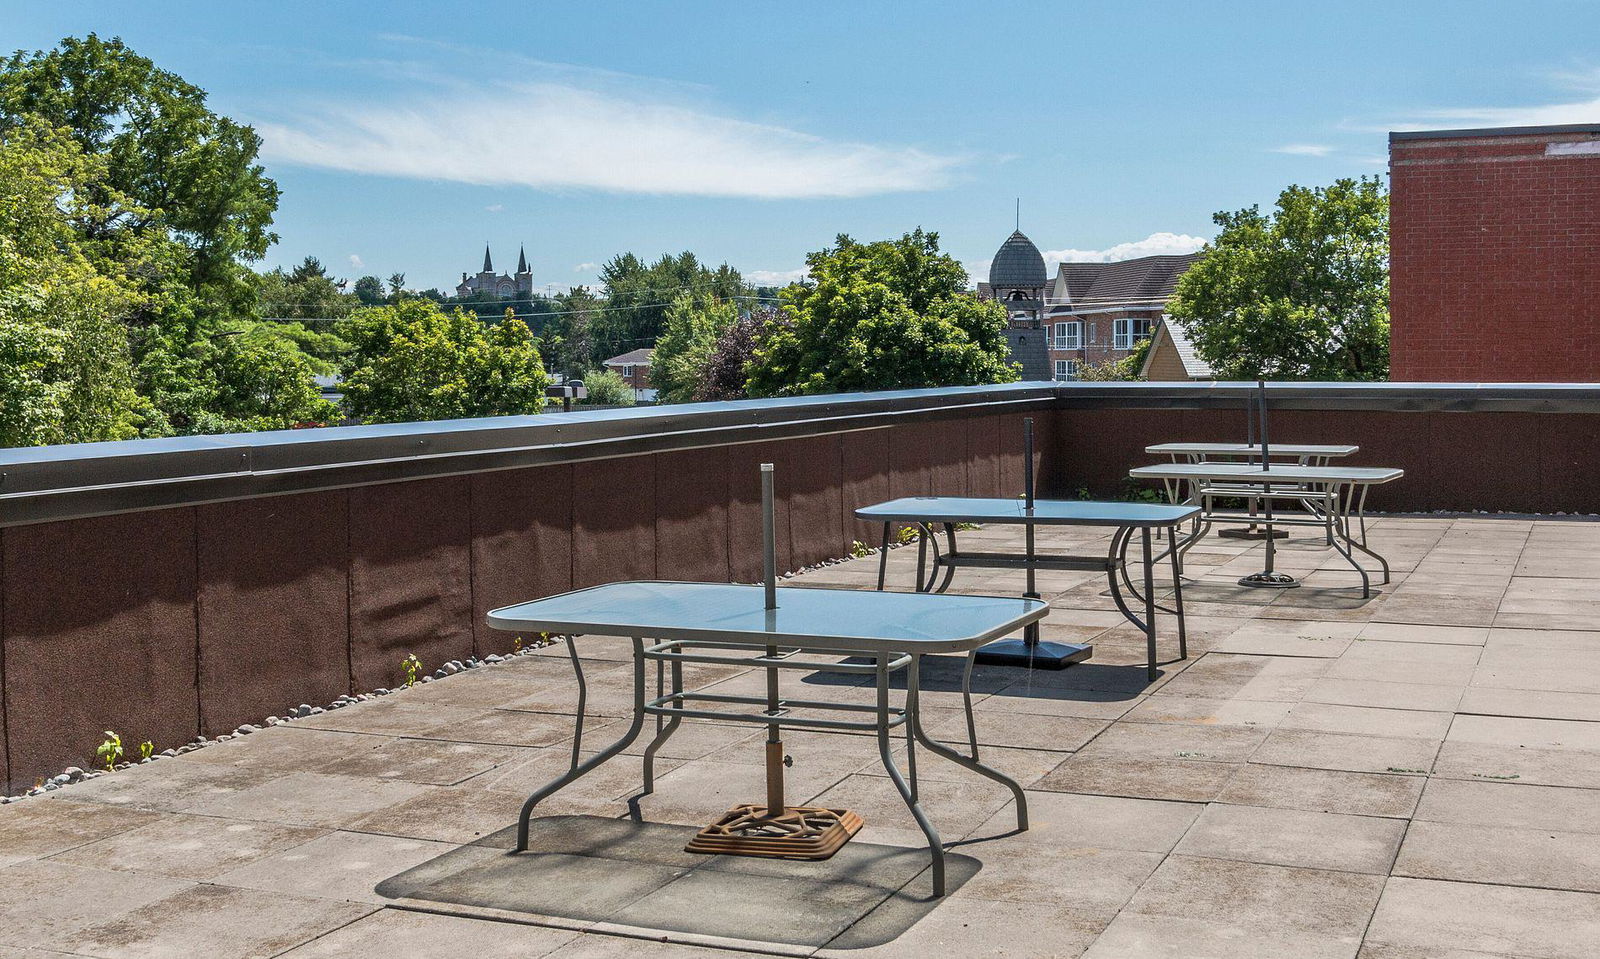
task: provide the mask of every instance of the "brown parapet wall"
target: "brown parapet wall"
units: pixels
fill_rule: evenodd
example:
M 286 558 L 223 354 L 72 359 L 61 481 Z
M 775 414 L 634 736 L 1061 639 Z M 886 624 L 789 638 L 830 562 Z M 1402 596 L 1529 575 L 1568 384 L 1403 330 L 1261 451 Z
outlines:
M 166 748 L 286 709 L 402 681 L 401 658 L 415 652 L 431 670 L 449 659 L 506 651 L 512 639 L 483 627 L 487 608 L 623 577 L 756 581 L 759 573 L 759 462 L 778 464 L 779 565 L 793 569 L 846 554 L 854 540 L 876 547 L 882 530 L 853 519 L 853 508 L 893 496 L 925 494 L 1012 495 L 1021 491 L 1023 418 L 1035 418 L 1041 496 L 1119 495 L 1147 445 L 1170 440 L 1242 440 L 1244 384 L 1089 384 L 1036 384 L 722 404 L 396 427 L 0 451 L 0 775 L 15 789 L 89 759 L 105 728 Z M 1377 510 L 1600 511 L 1600 385 L 1269 384 L 1276 441 L 1359 443 L 1357 463 L 1404 467 L 1406 479 L 1372 492 Z
M 622 578 L 755 581 L 760 576 L 759 462 L 778 464 L 779 565 L 790 570 L 844 555 L 868 531 L 850 515 L 856 505 L 911 493 L 993 494 L 1008 481 L 1021 490 L 1020 415 L 965 415 L 868 430 L 673 451 L 38 523 L 0 530 L 0 649 L 4 654 L 4 776 L 13 792 L 72 765 L 88 765 L 105 729 L 116 729 L 130 745 L 148 738 L 164 749 L 201 735 L 215 736 L 302 702 L 324 704 L 341 694 L 402 683 L 401 659 L 414 652 L 430 671 L 447 661 L 508 650 L 512 638 L 483 628 L 483 613 L 496 606 Z M 1055 433 L 1051 411 L 1037 411 L 1041 439 Z

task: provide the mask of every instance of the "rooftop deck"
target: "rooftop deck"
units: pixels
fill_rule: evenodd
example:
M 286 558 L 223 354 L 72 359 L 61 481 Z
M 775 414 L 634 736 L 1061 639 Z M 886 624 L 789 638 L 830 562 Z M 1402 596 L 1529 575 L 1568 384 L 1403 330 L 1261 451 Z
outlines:
M 654 795 L 638 796 L 639 759 L 623 756 L 539 808 L 534 847 L 554 855 L 508 857 L 509 826 L 527 793 L 567 764 L 575 689 L 560 646 L 0 807 L 0 955 L 271 956 L 682 957 L 727 955 L 706 946 L 821 956 L 1013 956 L 1582 957 L 1600 940 L 1600 649 L 1599 524 L 1577 521 L 1381 518 L 1371 536 L 1395 566 L 1394 582 L 1364 602 L 1340 559 L 1304 530 L 1280 546 L 1278 567 L 1304 573 L 1305 588 L 1280 593 L 1238 588 L 1236 577 L 1259 568 L 1259 545 L 1209 537 L 1190 553 L 1186 588 L 1191 656 L 1146 684 L 1141 637 L 1115 613 L 1094 573 L 1041 573 L 1053 609 L 1044 636 L 1094 642 L 1094 660 L 1054 674 L 978 667 L 977 728 L 987 759 L 1028 786 L 1034 828 L 1014 834 L 1004 789 L 922 755 L 922 798 L 952 849 L 952 894 L 928 901 L 922 840 L 865 736 L 789 734 L 791 800 L 853 808 L 868 822 L 834 860 L 813 864 L 684 855 L 684 833 L 734 803 L 763 797 L 760 733 L 739 725 L 689 724 L 668 744 Z M 589 641 L 591 730 L 627 713 L 627 670 L 618 645 Z M 961 739 L 953 671 L 934 670 L 923 690 L 935 733 Z M 876 557 L 805 572 L 796 584 L 871 587 Z M 1016 593 L 1021 574 L 969 572 L 954 590 Z M 811 697 L 861 697 L 856 677 L 807 679 Z M 709 666 L 687 681 L 749 687 L 758 677 Z M 909 587 L 914 549 L 892 554 L 890 582 Z M 1043 530 L 1045 547 L 1095 539 L 1092 530 Z M 980 530 L 967 539 L 1016 536 L 1016 530 Z

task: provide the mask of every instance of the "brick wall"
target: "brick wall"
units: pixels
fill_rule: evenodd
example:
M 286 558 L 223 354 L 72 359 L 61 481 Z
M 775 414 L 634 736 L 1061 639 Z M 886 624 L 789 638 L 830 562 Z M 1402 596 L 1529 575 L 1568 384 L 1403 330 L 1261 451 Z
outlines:
M 1581 127 L 1391 135 L 1390 150 L 1392 191 L 1391 212 L 1392 381 L 1554 382 L 1600 382 L 1600 125 Z

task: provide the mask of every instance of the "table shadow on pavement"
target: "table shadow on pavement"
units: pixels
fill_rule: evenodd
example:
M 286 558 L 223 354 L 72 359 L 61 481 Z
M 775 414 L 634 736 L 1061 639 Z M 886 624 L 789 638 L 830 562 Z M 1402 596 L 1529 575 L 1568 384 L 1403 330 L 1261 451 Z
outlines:
M 979 664 L 974 667 L 970 688 L 974 696 L 989 695 L 1089 702 L 1120 702 L 1134 699 L 1151 685 L 1144 663 L 1129 665 L 1106 665 L 1090 661 L 1074 663 L 1060 670 L 1044 669 L 1033 671 L 1020 667 Z M 924 655 L 920 669 L 919 688 L 925 692 L 961 692 L 966 656 Z M 861 686 L 870 689 L 871 679 L 855 674 L 820 669 L 802 676 L 801 683 L 826 686 Z M 902 692 L 907 686 L 906 671 L 901 668 L 890 675 L 889 686 Z M 870 664 L 871 660 L 859 657 L 844 657 L 839 661 L 849 664 Z M 1169 660 L 1157 665 L 1171 665 Z
M 851 841 L 829 860 L 805 861 L 691 854 L 683 850 L 695 827 L 586 816 L 557 816 L 533 820 L 527 853 L 513 853 L 514 826 L 382 881 L 375 890 L 402 905 L 440 912 L 627 926 L 660 934 L 812 947 L 865 948 L 892 941 L 934 909 L 928 850 Z M 982 868 L 976 859 L 946 851 L 946 893 L 953 893 Z

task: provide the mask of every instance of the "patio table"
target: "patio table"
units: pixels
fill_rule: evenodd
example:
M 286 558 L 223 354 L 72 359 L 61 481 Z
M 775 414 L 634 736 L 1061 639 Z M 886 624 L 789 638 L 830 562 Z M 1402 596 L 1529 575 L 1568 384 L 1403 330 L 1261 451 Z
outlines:
M 1024 569 L 1028 577 L 1024 597 L 1038 598 L 1035 581 L 1036 570 L 1093 570 L 1107 573 L 1112 598 L 1122 615 L 1147 636 L 1147 676 L 1153 681 L 1158 673 L 1153 569 L 1160 558 L 1152 556 L 1151 531 L 1166 529 L 1175 536 L 1180 525 L 1194 521 L 1201 514 L 1198 506 L 1124 502 L 1033 500 L 1031 507 L 1027 499 L 931 496 L 901 498 L 855 509 L 856 518 L 883 523 L 883 540 L 877 588 L 885 589 L 888 547 L 894 522 L 914 524 L 919 531 L 917 591 L 944 593 L 958 567 Z M 1035 549 L 1036 526 L 1081 526 L 1114 528 L 1106 554 L 1097 556 L 1042 554 Z M 1024 526 L 1023 553 L 966 552 L 957 545 L 957 525 L 965 523 Z M 1010 640 L 979 655 L 980 661 L 1019 665 L 1038 658 L 1038 627 L 1035 623 L 1021 641 Z M 1186 659 L 1186 630 L 1183 612 L 1180 555 L 1169 549 L 1174 585 L 1174 611 L 1178 624 L 1180 659 Z M 1143 592 L 1127 576 L 1127 551 L 1135 532 L 1142 536 Z M 1092 657 L 1092 645 L 1051 643 L 1065 650 L 1054 654 L 1051 665 L 1060 666 Z M 1129 606 L 1122 592 L 1124 586 L 1144 607 L 1142 618 Z M 948 548 L 940 549 L 934 527 L 942 526 Z M 933 551 L 931 572 L 926 568 L 930 545 Z M 935 587 L 942 566 L 944 579 Z
M 1016 802 L 1018 830 L 1027 829 L 1026 799 L 1018 782 L 979 761 L 970 689 L 973 653 L 984 644 L 1044 617 L 1049 605 L 1041 601 L 1008 597 L 880 593 L 841 589 L 776 588 L 767 604 L 761 587 L 721 584 L 641 581 L 613 583 L 492 610 L 486 618 L 492 629 L 564 635 L 578 685 L 578 705 L 570 769 L 529 796 L 518 819 L 517 852 L 527 850 L 530 814 L 538 803 L 622 752 L 640 736 L 647 715 L 656 717 L 656 732 L 643 754 L 644 792 L 654 791 L 653 757 L 685 717 L 768 727 L 768 811 L 774 823 L 785 813 L 840 813 L 844 811 L 787 806 L 782 797 L 782 750 L 776 734 L 783 727 L 876 734 L 880 760 L 930 845 L 935 896 L 944 893 L 944 851 L 939 835 L 919 803 L 915 743 L 1009 788 Z M 633 721 L 618 740 L 580 762 L 586 684 L 573 636 L 594 635 L 632 639 Z M 923 655 L 966 653 L 963 686 L 970 750 L 967 756 L 930 737 L 922 725 L 919 708 L 920 668 Z M 778 676 L 782 670 L 826 671 L 870 675 L 875 682 L 875 705 L 796 699 L 781 695 Z M 749 665 L 766 671 L 766 696 L 684 690 L 683 664 Z M 899 771 L 891 755 L 891 730 L 905 726 L 909 782 Z M 903 670 L 907 680 L 903 707 L 890 706 L 890 676 Z M 646 693 L 646 663 L 656 663 L 656 695 Z M 832 718 L 848 713 L 869 713 L 869 719 Z M 827 662 L 805 661 L 806 654 L 823 654 Z M 738 706 L 759 708 L 743 712 L 727 710 Z
M 1369 488 L 1402 478 L 1405 472 L 1398 468 L 1279 464 L 1263 469 L 1259 464 L 1210 462 L 1161 464 L 1130 469 L 1130 477 L 1186 486 L 1183 503 L 1200 508 L 1200 515 L 1189 536 L 1170 545 L 1168 552 L 1181 554 L 1193 546 L 1214 523 L 1253 523 L 1269 528 L 1282 525 L 1323 527 L 1327 543 L 1335 548 L 1361 576 L 1364 598 L 1370 596 L 1370 574 L 1353 555 L 1359 550 L 1380 562 L 1385 585 L 1391 578 L 1387 560 L 1368 546 L 1364 507 Z M 1263 517 L 1215 507 L 1216 497 L 1239 496 L 1313 504 L 1304 515 L 1283 517 L 1268 510 Z
M 1253 440 L 1245 443 L 1203 442 L 1173 442 L 1150 445 L 1145 448 L 1145 453 L 1167 456 L 1171 462 L 1221 462 L 1262 461 L 1263 445 Z M 1324 466 L 1331 460 L 1347 457 L 1359 452 L 1360 446 L 1348 444 L 1272 444 L 1265 453 L 1269 462 L 1281 458 L 1299 465 Z M 1253 539 L 1258 535 L 1254 523 L 1246 529 L 1220 530 L 1219 535 Z M 1252 516 L 1257 512 L 1257 500 L 1249 495 L 1254 491 L 1252 487 L 1240 486 L 1234 492 L 1247 499 Z M 1164 482 L 1169 502 L 1179 502 L 1173 480 Z M 1314 498 L 1300 504 L 1308 510 L 1315 510 Z M 1280 531 L 1278 535 L 1287 537 L 1287 531 Z
M 1145 448 L 1146 453 L 1169 456 L 1173 462 L 1190 462 L 1233 461 L 1259 459 L 1262 453 L 1262 446 L 1257 443 L 1173 442 L 1150 445 Z M 1347 457 L 1359 452 L 1360 446 L 1344 444 L 1271 444 L 1269 457 L 1282 457 L 1295 460 L 1297 465 L 1325 466 L 1330 459 Z

